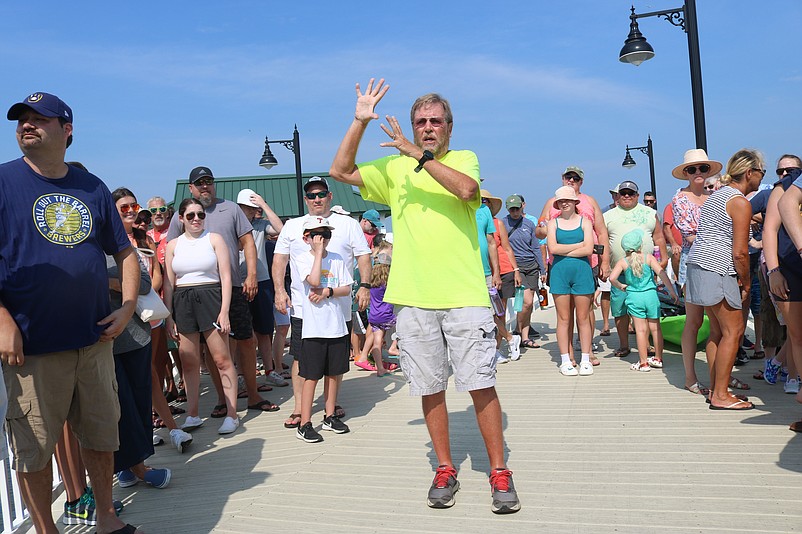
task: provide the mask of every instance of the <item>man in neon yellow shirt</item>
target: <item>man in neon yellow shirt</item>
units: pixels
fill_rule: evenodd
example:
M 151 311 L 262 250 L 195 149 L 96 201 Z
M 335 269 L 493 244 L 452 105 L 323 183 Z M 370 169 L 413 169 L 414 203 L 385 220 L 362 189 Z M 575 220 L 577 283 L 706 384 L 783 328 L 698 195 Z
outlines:
M 479 249 L 475 212 L 480 205 L 478 160 L 473 152 L 448 150 L 453 123 L 449 103 L 436 94 L 423 95 L 413 104 L 411 114 L 414 142 L 405 137 L 396 117 L 386 116 L 389 126 L 380 125 L 390 139 L 380 146 L 395 149 L 400 153 L 356 166 L 355 159 L 360 141 L 370 121 L 379 118 L 374 109 L 389 89 L 381 78 L 375 85 L 372 78 L 363 94 L 358 83 L 355 116 L 336 154 L 329 174 L 336 180 L 359 187 L 364 198 L 389 205 L 392 213 L 394 240 L 393 263 L 384 300 L 397 305 L 397 330 L 401 352 L 399 359 L 413 395 L 421 395 L 424 416 L 439 463 L 428 497 L 428 506 L 435 508 L 452 507 L 459 484 L 451 455 L 445 394 L 451 361 L 457 390 L 471 392 L 478 423 L 486 445 L 491 468 L 492 512 L 511 513 L 521 509 L 510 472 L 505 466 L 500 404 L 495 389 L 495 329 Z M 436 239 L 430 239 L 436 228 Z

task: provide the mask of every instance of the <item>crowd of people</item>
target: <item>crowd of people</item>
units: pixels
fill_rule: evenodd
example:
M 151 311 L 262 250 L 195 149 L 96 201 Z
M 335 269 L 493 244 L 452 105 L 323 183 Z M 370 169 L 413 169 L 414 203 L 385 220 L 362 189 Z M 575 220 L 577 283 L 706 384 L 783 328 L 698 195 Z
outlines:
M 123 504 L 112 499 L 113 474 L 122 488 L 143 482 L 154 488 L 167 488 L 173 473 L 145 464 L 164 439 L 158 428 L 168 428 L 170 442 L 181 454 L 193 444 L 192 431 L 207 423 L 199 407 L 201 376 L 208 373 L 218 399 L 209 417 L 221 419 L 219 435 L 239 431 L 238 398 L 255 412 L 276 412 L 280 407 L 262 396 L 274 387 L 292 387 L 294 407 L 282 423 L 306 444 L 322 442 L 321 430 L 337 435 L 350 432 L 337 397 L 350 366 L 382 377 L 402 370 L 411 394 L 421 396 L 424 417 L 438 463 L 426 502 L 433 508 L 453 507 L 459 484 L 451 455 L 445 391 L 452 373 L 456 390 L 470 392 L 489 458 L 493 513 L 514 513 L 521 507 L 504 453 L 500 403 L 495 390 L 496 367 L 540 347 L 530 320 L 537 301 L 552 298 L 557 312 L 555 370 L 563 376 L 593 376 L 601 348 L 593 338 L 611 336 L 610 313 L 620 342 L 613 355 L 628 358 L 634 333 L 638 357 L 630 369 L 643 373 L 664 367 L 660 319 L 666 306 L 683 307 L 685 318 L 681 341 L 686 391 L 704 396 L 711 410 L 748 410 L 754 406 L 740 391 L 750 387 L 732 376 L 733 366 L 765 358 L 765 368 L 755 376 L 801 397 L 798 372 L 802 365 L 802 322 L 785 320 L 802 311 L 802 160 L 790 153 L 779 157 L 774 185 L 761 186 L 767 171 L 763 156 L 755 150 L 741 149 L 724 166 L 700 149 L 688 150 L 672 174 L 684 183 L 661 212 L 654 192 L 640 193 L 636 182 L 625 180 L 611 188 L 612 202 L 604 207 L 581 190 L 586 175 L 579 166 L 568 166 L 537 218 L 528 214 L 522 194 L 500 198 L 483 189 L 475 153 L 449 148 L 453 119 L 449 102 L 433 92 L 417 99 L 411 109 L 412 140 L 406 137 L 397 119 L 388 115 L 383 146 L 398 153 L 358 165 L 355 160 L 361 138 L 390 86 L 371 78 L 364 93 L 358 83 L 355 113 L 329 171 L 331 178 L 358 187 L 364 199 L 389 205 L 394 228 L 389 234 L 379 213 L 369 209 L 358 220 L 336 205 L 327 179 L 313 176 L 303 186 L 307 215 L 282 222 L 263 197 L 244 188 L 234 202 L 217 197 L 213 170 L 200 165 L 189 172 L 189 196 L 175 208 L 156 196 L 140 207 L 133 190 L 121 187 L 111 192 L 79 162 L 64 162 L 72 137 L 72 110 L 56 96 L 37 92 L 9 109 L 23 157 L 0 166 L 0 225 L 16 238 L 0 242 L 0 354 L 8 400 L 6 427 L 22 494 L 38 533 L 55 531 L 50 511 L 51 457 L 55 454 L 67 495 L 62 522 L 95 525 L 102 534 L 140 532 L 118 518 Z M 709 388 L 695 373 L 698 333 L 707 319 L 710 332 L 704 349 L 709 367 Z M 163 298 L 164 316 L 150 320 L 137 311 L 137 301 L 154 292 Z M 312 413 L 317 385 L 322 379 L 324 404 L 319 427 Z M 754 343 L 743 334 L 751 310 L 755 327 Z M 32 291 L 64 305 L 41 307 Z M 420 258 L 438 263 L 421 277 Z M 420 238 L 432 227 L 438 228 L 438 240 Z M 601 311 L 602 328 L 597 329 L 596 307 Z M 285 344 L 292 361 L 284 364 Z M 802 420 L 790 428 L 802 432 Z

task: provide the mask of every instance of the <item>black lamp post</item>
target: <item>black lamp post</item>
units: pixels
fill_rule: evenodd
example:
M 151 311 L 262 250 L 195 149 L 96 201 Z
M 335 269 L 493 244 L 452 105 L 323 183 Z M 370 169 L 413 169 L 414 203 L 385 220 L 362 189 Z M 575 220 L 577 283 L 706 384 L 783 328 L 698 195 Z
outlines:
M 633 6 L 631 10 L 630 32 L 619 55 L 619 61 L 639 66 L 643 61 L 651 59 L 655 55 L 652 47 L 640 32 L 638 26 L 637 19 L 654 16 L 663 18 L 673 25 L 680 27 L 685 31 L 688 37 L 688 44 L 692 95 L 696 141 L 696 148 L 707 150 L 701 68 L 698 31 L 695 0 L 686 0 L 681 8 L 636 14 Z
M 294 153 L 295 159 L 296 182 L 297 196 L 297 205 L 298 207 L 297 216 L 301 217 L 304 213 L 303 188 L 301 169 L 300 147 L 299 134 L 297 128 L 295 124 L 292 140 L 279 140 L 269 141 L 267 137 L 265 139 L 265 150 L 259 162 L 260 166 L 266 169 L 270 169 L 279 163 L 268 146 L 272 143 L 277 143 L 282 145 Z
M 638 150 L 647 155 L 649 160 L 651 185 L 651 191 L 656 195 L 656 187 L 654 166 L 653 149 L 652 141 L 649 134 L 646 146 L 640 147 L 629 147 L 627 144 L 625 158 L 622 164 L 623 167 L 628 169 L 633 168 L 636 164 L 635 160 L 631 157 L 630 150 Z

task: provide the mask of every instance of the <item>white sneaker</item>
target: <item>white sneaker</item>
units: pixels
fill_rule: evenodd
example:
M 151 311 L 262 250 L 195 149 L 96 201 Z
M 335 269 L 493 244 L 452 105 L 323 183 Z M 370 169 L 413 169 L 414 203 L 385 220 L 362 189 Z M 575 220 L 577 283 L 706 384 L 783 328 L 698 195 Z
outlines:
M 239 425 L 239 418 L 226 417 L 221 425 L 218 430 L 218 434 L 228 434 L 232 433 L 238 429 Z
M 205 422 L 199 417 L 187 416 L 184 423 L 180 427 L 182 431 L 190 432 L 202 426 Z
M 577 370 L 569 361 L 565 363 L 560 365 L 559 370 L 562 375 L 567 376 L 576 376 L 579 374 Z
M 585 361 L 581 362 L 579 366 L 579 370 L 578 374 L 581 376 L 588 376 L 593 374 L 593 367 L 591 363 L 589 362 L 583 362 Z
M 174 429 L 170 431 L 170 436 L 171 442 L 176 449 L 177 449 L 179 453 L 183 453 L 186 446 L 187 446 L 191 443 L 193 439 L 191 435 L 183 430 L 179 429 Z
M 288 382 L 281 377 L 275 370 L 271 370 L 266 376 L 266 382 L 273 386 L 282 387 L 288 386 Z
M 520 348 L 521 342 L 522 340 L 520 335 L 512 334 L 512 340 L 509 342 L 510 358 L 512 361 L 516 361 L 521 357 Z
M 510 361 L 508 357 L 507 357 L 501 352 L 497 350 L 496 353 L 496 363 L 499 364 L 504 364 L 509 362 Z
M 785 393 L 791 394 L 795 394 L 799 393 L 800 389 L 800 383 L 799 378 L 795 379 L 788 378 L 784 385 L 784 389 Z
M 153 445 L 156 446 L 163 445 L 164 441 L 163 437 L 154 431 L 153 434 Z

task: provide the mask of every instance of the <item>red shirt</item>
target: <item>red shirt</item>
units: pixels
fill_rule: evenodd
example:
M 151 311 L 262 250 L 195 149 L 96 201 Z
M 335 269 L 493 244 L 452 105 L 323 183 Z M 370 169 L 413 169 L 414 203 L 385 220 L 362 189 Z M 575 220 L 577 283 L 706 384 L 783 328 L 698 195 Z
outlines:
M 514 270 L 511 262 L 506 251 L 501 246 L 500 232 L 499 228 L 502 223 L 500 220 L 494 217 L 493 220 L 496 230 L 494 237 L 498 251 L 499 267 L 500 274 L 506 274 Z
M 151 237 L 157 245 L 157 257 L 161 265 L 164 266 L 165 258 L 165 251 L 167 242 L 166 237 L 168 232 L 168 228 L 161 232 L 155 228 L 147 230 L 147 235 Z
M 672 205 L 669 203 L 665 208 L 663 214 L 663 223 L 669 225 L 671 232 L 677 244 L 681 245 L 683 241 L 682 236 L 680 232 L 677 228 L 674 223 L 673 216 L 673 212 Z

